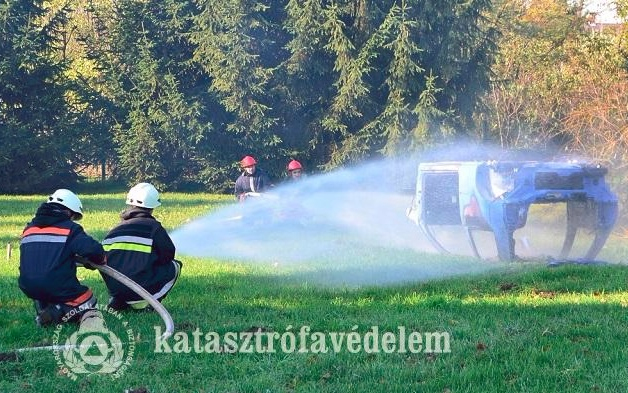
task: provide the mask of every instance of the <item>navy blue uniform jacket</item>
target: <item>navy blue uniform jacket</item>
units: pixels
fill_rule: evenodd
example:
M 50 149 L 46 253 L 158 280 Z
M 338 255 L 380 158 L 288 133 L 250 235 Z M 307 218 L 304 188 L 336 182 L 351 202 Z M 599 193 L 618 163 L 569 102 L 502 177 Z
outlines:
M 130 278 L 152 294 L 157 293 L 166 283 L 174 278 L 176 273 L 173 262 L 175 255 L 175 247 L 171 239 L 159 221 L 154 218 L 148 210 L 134 207 L 128 209 L 121 214 L 122 222 L 111 230 L 106 236 L 103 244 L 107 254 L 107 264 Z M 123 301 L 130 301 L 141 300 L 141 297 L 124 285 L 106 275 L 102 275 L 111 296 Z
M 262 169 L 256 168 L 254 173 L 250 175 L 244 171 L 237 179 L 235 185 L 235 196 L 239 198 L 241 194 L 248 192 L 264 192 L 272 185 L 268 176 Z
M 35 216 L 23 231 L 20 244 L 20 272 L 18 280 L 19 287 L 28 297 L 48 303 L 64 303 L 75 299 L 89 289 L 80 283 L 76 276 L 77 269 L 75 255 L 80 255 L 97 264 L 103 264 L 104 250 L 100 243 L 85 233 L 80 225 L 70 220 L 64 208 L 54 203 L 43 203 L 38 209 Z

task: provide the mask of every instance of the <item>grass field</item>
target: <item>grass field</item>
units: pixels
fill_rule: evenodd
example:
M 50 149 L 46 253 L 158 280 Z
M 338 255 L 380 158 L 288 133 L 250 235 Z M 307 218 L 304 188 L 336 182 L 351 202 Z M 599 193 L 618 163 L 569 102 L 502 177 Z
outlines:
M 74 381 L 60 371 L 58 351 L 19 349 L 53 345 L 58 340 L 56 328 L 36 328 L 31 302 L 18 289 L 19 234 L 41 201 L 41 196 L 0 196 L 0 245 L 13 245 L 13 256 L 0 258 L 0 392 L 151 392 L 471 392 L 628 392 L 628 268 L 621 264 L 598 266 L 568 265 L 550 268 L 539 262 L 514 263 L 484 273 L 382 286 L 346 285 L 320 286 L 298 266 L 279 270 L 268 264 L 250 264 L 240 261 L 182 257 L 184 268 L 181 278 L 164 303 L 174 318 L 176 335 L 162 346 L 155 336 L 164 326 L 156 313 L 123 313 L 121 318 L 132 332 L 133 356 L 123 373 L 80 375 Z M 229 197 L 203 194 L 165 194 L 155 216 L 170 230 L 229 201 Z M 81 225 L 98 240 L 118 221 L 117 213 L 123 208 L 124 194 L 80 195 L 87 212 Z M 229 353 L 235 347 L 221 342 L 220 351 L 208 351 L 212 331 L 225 338 L 229 333 L 255 333 L 265 345 L 269 337 L 295 335 L 295 351 L 282 350 L 279 340 L 274 343 L 275 353 Z M 377 326 L 380 345 L 386 331 L 401 340 L 401 329 L 424 338 L 422 350 L 400 352 L 398 346 L 390 353 L 368 351 L 362 339 Z M 465 258 L 418 254 L 415 264 L 472 264 L 478 262 Z M 106 290 L 97 272 L 80 269 L 80 278 L 93 288 L 101 303 L 107 300 Z M 620 261 L 628 254 L 626 240 L 617 237 L 610 240 L 604 254 Z M 329 352 L 323 353 L 313 346 L 314 336 L 301 340 L 302 326 L 325 337 Z M 443 346 L 426 350 L 430 331 L 449 335 L 449 351 Z M 390 250 L 376 249 L 371 251 L 373 261 L 380 256 L 395 264 L 395 255 Z M 332 333 L 344 333 L 344 344 L 336 354 L 330 343 Z M 124 330 L 116 331 L 124 343 L 127 355 L 131 348 Z M 359 337 L 362 347 L 348 344 L 349 337 Z M 360 275 L 360 260 L 347 266 Z M 62 333 L 68 336 L 77 331 L 77 327 L 64 327 Z M 104 315 L 108 324 L 115 327 L 114 317 Z

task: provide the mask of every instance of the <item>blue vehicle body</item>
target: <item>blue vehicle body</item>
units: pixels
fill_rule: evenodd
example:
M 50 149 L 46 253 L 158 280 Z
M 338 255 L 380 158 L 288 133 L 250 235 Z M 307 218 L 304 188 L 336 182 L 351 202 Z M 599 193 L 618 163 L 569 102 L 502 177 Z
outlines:
M 509 261 L 515 259 L 514 231 L 525 226 L 530 204 L 567 203 L 567 225 L 566 232 L 559 258 L 568 258 L 578 229 L 594 230 L 594 239 L 584 258 L 591 261 L 595 258 L 605 243 L 615 223 L 618 213 L 617 198 L 605 181 L 606 169 L 596 165 L 576 163 L 511 161 L 497 162 L 439 162 L 423 163 L 419 164 L 415 196 L 407 215 L 418 224 L 435 248 L 442 252 L 447 252 L 437 240 L 431 227 L 437 225 L 459 225 L 464 227 L 473 253 L 480 258 L 473 236 L 474 230 L 491 231 L 494 235 L 499 259 Z

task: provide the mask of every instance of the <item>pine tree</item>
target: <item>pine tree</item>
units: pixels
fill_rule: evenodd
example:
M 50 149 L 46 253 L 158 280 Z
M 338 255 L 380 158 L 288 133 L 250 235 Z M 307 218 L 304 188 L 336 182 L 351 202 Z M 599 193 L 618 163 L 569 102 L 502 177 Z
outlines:
M 19 1 L 9 0 L 0 3 L 0 52 L 0 140 L 0 192 L 46 192 L 62 186 L 70 187 L 77 178 L 73 167 L 72 146 L 76 140 L 76 135 L 64 96 L 66 90 L 64 74 L 65 63 L 61 60 L 54 60 L 59 29 L 65 23 L 68 10 L 63 8 L 51 14 L 43 7 L 44 1 Z
M 207 139 L 212 127 L 207 108 L 211 103 L 206 91 L 207 79 L 192 66 L 193 47 L 185 38 L 191 27 L 191 19 L 195 9 L 190 2 L 171 0 L 165 1 L 145 1 L 125 0 L 116 3 L 114 8 L 98 15 L 102 27 L 99 40 L 89 41 L 90 54 L 99 66 L 105 86 L 101 94 L 117 108 L 111 112 L 118 119 L 113 131 L 119 157 L 118 162 L 121 175 L 130 182 L 149 181 L 161 187 L 175 188 L 196 183 L 202 183 L 198 176 L 205 166 Z
M 281 18 L 283 3 L 276 1 L 264 3 L 248 0 L 199 0 L 198 5 L 202 12 L 194 18 L 195 27 L 190 37 L 192 43 L 196 45 L 194 60 L 211 79 L 209 88 L 224 108 L 228 115 L 225 125 L 220 128 L 230 136 L 235 148 L 231 149 L 232 159 L 235 163 L 244 154 L 253 154 L 259 157 L 269 158 L 273 156 L 272 149 L 281 141 L 274 130 L 277 125 L 273 97 L 270 93 L 274 70 L 282 57 L 283 49 L 281 26 L 274 25 L 273 21 Z
M 324 9 L 326 31 L 329 42 L 326 47 L 335 60 L 334 68 L 326 74 L 333 78 L 336 91 L 327 105 L 326 116 L 321 120 L 322 128 L 332 138 L 319 136 L 318 142 L 331 144 L 330 157 L 326 167 L 334 167 L 343 163 L 380 155 L 394 155 L 416 150 L 447 137 L 454 129 L 462 134 L 473 121 L 473 115 L 478 99 L 488 86 L 488 72 L 494 49 L 495 32 L 484 21 L 483 13 L 490 9 L 490 1 L 431 1 L 371 2 L 367 0 L 337 3 Z

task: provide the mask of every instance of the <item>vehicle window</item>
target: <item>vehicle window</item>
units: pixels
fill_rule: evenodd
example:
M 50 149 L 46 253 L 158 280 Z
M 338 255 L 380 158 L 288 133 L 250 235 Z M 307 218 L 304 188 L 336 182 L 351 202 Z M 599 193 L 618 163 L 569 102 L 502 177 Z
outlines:
M 498 171 L 491 167 L 489 174 L 490 183 L 491 187 L 491 192 L 494 198 L 497 198 L 508 192 L 512 191 L 514 188 L 514 173 L 512 170 L 504 171 Z

